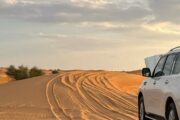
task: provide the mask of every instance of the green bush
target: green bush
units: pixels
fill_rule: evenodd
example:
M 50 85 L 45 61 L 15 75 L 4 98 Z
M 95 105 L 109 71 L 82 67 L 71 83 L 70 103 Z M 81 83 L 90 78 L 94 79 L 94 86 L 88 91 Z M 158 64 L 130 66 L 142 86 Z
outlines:
M 21 67 L 20 65 L 16 71 L 16 72 L 14 76 L 15 79 L 18 80 L 27 79 L 29 77 L 28 74 L 28 68 L 22 65 Z
M 17 80 L 20 80 L 29 78 L 43 75 L 43 71 L 42 70 L 37 68 L 38 67 L 34 67 L 29 70 L 28 67 L 26 67 L 22 65 L 17 68 L 12 65 L 10 65 L 7 69 L 7 74 L 13 77 Z
M 7 74 L 11 76 L 14 76 L 16 74 L 16 70 L 15 66 L 11 65 L 7 68 Z
M 52 70 L 52 74 L 56 74 L 59 73 L 60 70 L 58 69 L 54 70 Z
M 17 70 L 15 76 L 14 74 L 14 78 L 17 80 L 20 80 L 28 78 L 28 76 L 26 72 L 25 71 Z
M 29 76 L 30 78 L 33 77 L 39 76 L 43 75 L 43 71 L 37 68 L 38 67 L 34 67 L 32 68 L 31 68 L 29 72 Z

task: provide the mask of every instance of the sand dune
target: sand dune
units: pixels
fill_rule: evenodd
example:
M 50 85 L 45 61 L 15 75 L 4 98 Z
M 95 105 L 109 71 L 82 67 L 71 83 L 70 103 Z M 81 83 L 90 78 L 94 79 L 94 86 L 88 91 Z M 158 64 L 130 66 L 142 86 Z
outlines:
M 141 82 L 143 77 L 136 75 L 129 74 L 121 72 L 90 71 L 65 71 L 58 75 L 52 75 L 34 78 L 22 81 L 8 83 L 0 86 L 0 120 L 46 120 L 86 120 L 137 120 L 137 101 L 136 99 L 137 89 Z

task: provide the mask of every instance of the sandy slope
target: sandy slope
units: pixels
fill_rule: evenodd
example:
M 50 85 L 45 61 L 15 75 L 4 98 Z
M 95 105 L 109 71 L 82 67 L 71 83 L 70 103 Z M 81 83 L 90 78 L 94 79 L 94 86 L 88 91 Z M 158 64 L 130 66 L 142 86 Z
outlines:
M 3 84 L 8 82 L 12 80 L 13 79 L 6 74 L 6 69 L 4 68 L 0 68 L 0 84 Z
M 51 110 L 47 101 L 46 92 L 46 85 L 49 80 L 55 77 L 56 76 L 45 76 L 43 77 L 39 77 L 27 80 L 15 82 L 11 82 L 7 84 L 0 85 L 0 120 L 40 120 L 49 119 L 47 120 L 55 119 L 55 118 L 51 112 Z
M 137 75 L 133 75 L 125 73 L 117 72 L 91 71 L 66 71 L 58 75 L 54 75 L 35 78 L 23 81 L 13 82 L 6 84 L 0 86 L 0 120 L 39 120 L 55 120 L 53 119 L 64 120 L 103 120 L 134 120 L 137 118 L 136 93 L 137 89 L 141 82 L 143 78 Z

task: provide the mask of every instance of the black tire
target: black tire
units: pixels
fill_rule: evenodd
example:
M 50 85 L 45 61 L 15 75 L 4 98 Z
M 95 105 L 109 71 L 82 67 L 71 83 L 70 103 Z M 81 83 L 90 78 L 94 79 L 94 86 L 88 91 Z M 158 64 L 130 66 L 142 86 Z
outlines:
M 177 112 L 176 107 L 174 103 L 172 103 L 168 106 L 167 113 L 167 118 L 165 119 L 170 120 L 179 120 Z
M 138 116 L 139 120 L 150 120 L 146 118 L 145 119 L 146 114 L 145 110 L 143 97 L 142 96 L 139 100 L 138 105 Z

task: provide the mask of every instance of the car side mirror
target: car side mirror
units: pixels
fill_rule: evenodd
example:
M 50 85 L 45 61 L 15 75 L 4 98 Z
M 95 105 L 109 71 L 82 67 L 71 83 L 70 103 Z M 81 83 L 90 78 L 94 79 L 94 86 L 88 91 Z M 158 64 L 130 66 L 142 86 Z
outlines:
M 164 76 L 164 72 L 162 71 L 157 72 L 154 76 L 155 77 L 159 77 Z
M 143 68 L 142 71 L 142 75 L 145 77 L 151 77 L 151 70 L 148 68 Z

